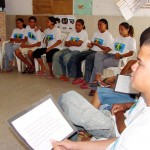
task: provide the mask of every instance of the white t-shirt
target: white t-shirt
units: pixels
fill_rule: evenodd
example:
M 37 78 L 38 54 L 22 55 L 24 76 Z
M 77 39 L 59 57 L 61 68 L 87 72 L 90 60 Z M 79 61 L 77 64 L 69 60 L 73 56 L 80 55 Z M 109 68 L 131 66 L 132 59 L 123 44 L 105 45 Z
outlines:
M 13 39 L 17 38 L 24 39 L 25 37 L 25 28 L 21 29 L 17 28 L 15 28 L 12 33 L 11 37 L 9 37 Z M 18 44 L 22 44 L 20 43 L 15 43 Z
M 55 27 L 51 30 L 50 28 L 45 29 L 44 32 L 45 35 L 48 43 L 47 47 L 49 47 L 56 43 L 58 40 L 61 40 L 61 30 L 59 28 Z M 59 45 L 54 48 L 56 48 L 60 49 L 61 48 L 61 44 L 59 44 Z
M 101 45 L 108 47 L 113 43 L 114 39 L 110 33 L 108 32 L 110 31 L 104 31 L 106 32 L 102 33 L 99 31 L 98 31 L 94 33 L 92 40 L 92 42 L 97 42 Z M 102 49 L 97 46 L 93 46 L 91 49 L 94 51 L 102 51 Z
M 28 43 L 33 44 L 38 43 L 36 42 L 41 42 L 42 40 L 42 35 L 40 30 L 36 31 L 34 30 L 36 29 L 31 29 L 29 25 L 26 27 L 26 31 L 25 35 L 28 39 Z M 41 43 L 41 45 L 42 45 L 42 44 Z
M 140 97 L 136 105 L 133 106 L 127 113 L 128 119 L 126 119 L 126 123 L 127 127 L 122 133 L 119 138 L 108 147 L 107 150 L 146 150 L 150 149 L 150 141 L 149 143 L 150 135 L 150 107 L 147 107 L 142 97 Z
M 78 50 L 78 51 L 82 51 L 86 49 L 86 42 L 88 39 L 88 35 L 86 31 L 84 30 L 80 31 L 82 32 L 71 31 L 67 37 L 66 41 L 72 40 L 75 41 L 79 41 L 79 40 L 83 41 L 82 45 L 80 46 L 72 46 L 68 47 L 71 51 Z
M 112 49 L 109 53 L 113 54 L 118 53 L 122 54 L 126 53 L 130 51 L 136 51 L 136 42 L 134 38 L 129 36 L 128 37 L 124 37 L 120 36 L 116 38 L 115 38 L 114 42 L 111 44 L 110 48 Z

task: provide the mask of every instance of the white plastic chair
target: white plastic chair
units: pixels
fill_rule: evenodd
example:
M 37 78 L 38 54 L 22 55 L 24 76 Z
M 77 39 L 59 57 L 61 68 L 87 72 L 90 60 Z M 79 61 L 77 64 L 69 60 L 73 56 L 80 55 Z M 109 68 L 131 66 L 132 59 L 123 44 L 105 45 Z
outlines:
M 68 34 L 62 33 L 61 36 L 61 42 L 62 40 L 61 46 L 61 50 L 64 49 L 65 42 L 67 35 Z M 36 58 L 35 60 L 34 58 L 35 66 L 36 73 L 39 71 L 40 67 Z M 43 59 L 43 63 L 46 64 L 46 54 L 44 54 L 40 57 Z M 45 40 L 43 40 L 43 43 L 45 43 Z M 44 46 L 45 48 L 45 44 L 43 44 Z
M 104 71 L 106 71 L 106 77 L 107 77 L 111 76 L 109 75 L 109 71 L 113 71 L 114 76 L 115 75 L 120 74 L 121 70 L 126 64 L 129 60 L 136 59 L 134 58 L 136 54 L 136 52 L 134 52 L 132 56 L 126 57 L 122 59 L 120 59 L 118 67 L 110 67 L 105 69 Z
M 0 66 L 2 70 L 3 68 L 3 60 L 5 52 L 5 44 L 9 42 L 9 40 L 7 41 L 3 41 L 2 44 L 2 48 L 0 52 Z

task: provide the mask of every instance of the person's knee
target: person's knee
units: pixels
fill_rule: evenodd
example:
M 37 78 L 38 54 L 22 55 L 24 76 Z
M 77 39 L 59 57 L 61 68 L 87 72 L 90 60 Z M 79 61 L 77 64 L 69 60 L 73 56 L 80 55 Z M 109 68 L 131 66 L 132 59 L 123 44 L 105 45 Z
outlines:
M 33 56 L 33 51 L 31 50 L 28 51 L 28 56 L 31 57 Z
M 17 49 L 16 51 L 15 49 L 15 55 L 17 56 L 22 54 L 20 50 L 21 49 Z

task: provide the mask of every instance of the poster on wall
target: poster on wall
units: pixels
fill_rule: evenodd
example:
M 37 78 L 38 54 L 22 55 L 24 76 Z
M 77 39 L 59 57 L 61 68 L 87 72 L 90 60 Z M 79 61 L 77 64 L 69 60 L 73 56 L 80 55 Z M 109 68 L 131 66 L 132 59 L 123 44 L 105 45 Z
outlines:
M 93 4 L 92 0 L 74 0 L 73 3 L 73 12 L 74 14 L 83 15 L 83 14 L 86 15 L 92 15 Z
M 54 17 L 56 17 L 58 21 L 57 22 L 56 26 L 61 29 L 62 32 L 70 32 L 71 30 L 75 30 L 75 26 L 76 18 L 74 15 L 54 15 Z
M 127 21 L 134 16 L 135 13 L 147 2 L 149 1 L 147 0 L 137 0 L 139 1 L 135 0 L 120 0 L 117 4 L 117 5 L 119 8 L 123 16 L 126 20 Z

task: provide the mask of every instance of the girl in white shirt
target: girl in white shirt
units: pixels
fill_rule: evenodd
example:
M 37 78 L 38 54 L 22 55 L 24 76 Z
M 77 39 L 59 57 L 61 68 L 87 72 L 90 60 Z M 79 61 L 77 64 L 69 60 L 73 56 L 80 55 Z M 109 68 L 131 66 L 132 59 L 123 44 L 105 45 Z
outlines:
M 68 81 L 68 76 L 69 76 L 72 63 L 72 57 L 76 57 L 74 56 L 78 54 L 81 52 L 86 49 L 86 41 L 88 40 L 88 36 L 86 31 L 84 30 L 85 26 L 84 25 L 84 21 L 82 19 L 78 19 L 76 22 L 75 27 L 76 30 L 69 33 L 69 34 L 65 42 L 65 47 L 66 45 L 67 49 L 64 49 L 60 51 L 59 63 L 61 64 L 62 72 L 62 76 L 61 74 L 60 79 L 64 81 Z
M 55 27 L 56 21 L 57 20 L 53 17 L 49 17 L 47 20 L 46 25 L 47 23 L 47 29 L 44 30 L 45 37 L 47 42 L 47 47 L 38 49 L 34 51 L 33 56 L 35 58 L 36 58 L 41 67 L 41 70 L 37 72 L 37 75 L 46 75 L 46 68 L 41 57 L 41 55 L 46 54 L 46 57 L 49 68 L 49 72 L 50 74 L 48 78 L 53 79 L 51 78 L 55 78 L 54 77 L 52 69 L 52 58 L 54 54 L 55 53 L 60 50 L 61 46 L 60 48 L 61 40 L 61 32 L 59 28 Z
M 25 42 L 25 27 L 24 20 L 22 18 L 18 18 L 16 21 L 16 26 L 18 27 L 14 29 L 10 38 L 10 42 L 6 43 L 5 46 L 5 71 L 9 72 L 12 71 L 12 68 L 11 68 L 13 64 L 14 58 L 14 51 L 19 48 L 22 42 Z

